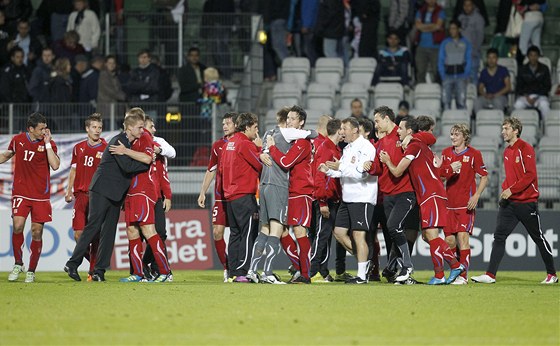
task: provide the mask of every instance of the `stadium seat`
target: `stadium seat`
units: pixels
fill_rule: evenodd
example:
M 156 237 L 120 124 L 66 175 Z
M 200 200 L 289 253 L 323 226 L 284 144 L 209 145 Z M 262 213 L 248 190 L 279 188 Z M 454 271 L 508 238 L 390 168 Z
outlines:
M 335 89 L 330 85 L 313 82 L 308 85 L 307 91 L 307 108 L 310 109 L 322 110 L 325 114 L 332 114 L 334 104 L 335 94 Z
M 304 128 L 307 129 L 316 129 L 319 121 L 320 116 L 326 114 L 323 110 L 311 109 L 306 109 L 307 117 L 306 122 Z
M 273 99 L 272 102 L 272 108 L 277 109 L 286 106 L 291 106 L 296 104 L 300 104 L 302 99 L 302 94 L 301 90 L 296 84 L 290 83 L 283 83 L 278 82 L 274 86 L 272 94 Z
M 430 116 L 435 119 L 440 119 L 440 112 L 436 110 L 432 110 L 418 109 L 414 108 L 409 110 L 409 114 L 413 116 L 427 115 Z
M 348 105 L 348 107 L 344 107 L 339 109 L 335 112 L 335 118 L 340 119 L 344 119 L 350 116 L 351 115 L 351 111 L 349 107 Z
M 483 137 L 496 138 L 500 138 L 501 134 L 502 124 L 495 121 L 491 119 L 480 119 L 475 122 L 475 132 L 477 136 Z
M 420 83 L 415 86 L 414 92 L 414 109 L 433 110 L 438 112 L 438 115 L 441 111 L 441 88 L 439 84 L 431 83 Z
M 467 87 L 467 98 L 466 102 L 468 114 L 472 114 L 474 106 L 474 101 L 476 100 L 477 96 L 477 88 L 475 84 L 469 83 Z
M 545 136 L 541 138 L 538 147 L 537 151 L 536 149 L 538 162 L 548 166 L 556 167 L 560 167 L 560 143 L 557 136 Z
M 517 75 L 518 69 L 517 62 L 515 58 L 514 58 L 500 57 L 502 58 L 498 58 L 498 65 L 500 65 L 506 67 L 511 74 L 513 74 L 513 79 L 515 79 Z
M 378 83 L 374 90 L 374 107 L 387 106 L 391 108 L 396 113 L 398 110 L 398 105 L 403 98 L 403 86 L 399 83 Z
M 264 121 L 264 128 L 259 128 L 259 130 L 263 135 L 265 131 L 273 129 L 277 124 L 276 117 L 277 110 L 273 109 L 269 109 L 266 114 Z
M 348 71 L 348 82 L 352 83 L 363 84 L 366 88 L 370 86 L 377 64 L 376 58 L 354 58 L 350 60 Z
M 441 132 L 439 134 L 449 136 L 451 127 L 456 124 L 461 123 L 465 123 L 470 129 L 470 117 L 468 114 L 467 110 L 447 110 L 443 112 L 440 122 L 440 126 Z
M 340 83 L 342 78 L 344 74 L 344 66 L 343 62 L 341 58 L 320 58 L 316 61 L 315 70 L 315 81 L 322 84 L 328 84 L 332 86 L 337 92 L 340 88 Z
M 340 103 L 340 107 L 344 109 L 350 109 L 350 104 L 352 100 L 357 98 L 361 100 L 365 112 L 369 105 L 368 99 L 369 99 L 368 87 L 364 86 L 363 84 L 347 82 L 342 85 L 341 92 Z
M 523 127 L 521 137 L 533 145 L 537 143 L 540 133 L 539 119 L 539 115 L 537 111 L 533 109 L 526 109 L 522 110 L 513 110 L 511 116 L 516 117 L 521 121 Z
M 307 58 L 289 57 L 283 60 L 282 62 L 281 81 L 285 83 L 294 83 L 298 85 L 300 89 L 304 89 L 308 82 L 310 74 L 311 69 L 309 60 Z

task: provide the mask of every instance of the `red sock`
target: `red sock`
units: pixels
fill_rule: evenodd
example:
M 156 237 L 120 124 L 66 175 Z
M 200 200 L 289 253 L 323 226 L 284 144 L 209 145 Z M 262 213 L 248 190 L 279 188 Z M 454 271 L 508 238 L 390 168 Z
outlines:
M 23 265 L 22 255 L 23 251 L 24 237 L 23 233 L 12 233 L 12 244 L 15 263 L 19 265 Z
M 290 260 L 294 268 L 298 271 L 300 271 L 300 266 L 298 254 L 297 245 L 293 239 L 289 234 L 288 236 L 282 237 L 281 240 L 281 244 L 284 251 Z
M 99 239 L 94 239 L 90 245 L 89 256 L 89 262 L 90 264 L 89 269 L 89 273 L 93 273 L 95 265 L 97 252 L 99 243 Z
M 30 247 L 30 259 L 28 271 L 35 272 L 41 253 L 42 249 L 42 240 L 37 241 L 32 239 Z
M 144 277 L 142 264 L 143 250 L 142 242 L 141 238 L 137 238 L 129 241 L 129 246 L 130 258 L 132 266 L 133 272 L 132 274 Z
M 488 272 L 486 272 L 486 275 L 490 276 L 491 278 L 495 279 L 495 274 Z
M 148 239 L 148 243 L 152 250 L 154 257 L 159 269 L 160 274 L 166 275 L 170 273 L 170 269 L 166 254 L 166 249 L 165 245 L 158 234 L 156 234 Z
M 310 250 L 311 248 L 309 239 L 306 235 L 300 238 L 296 238 L 297 242 L 299 246 L 299 260 L 301 271 L 301 275 L 306 278 L 310 278 Z
M 379 260 L 380 248 L 380 244 L 378 240 L 374 240 L 373 247 L 373 255 L 372 259 L 373 265 L 373 273 L 374 275 L 379 276 Z
M 219 240 L 214 240 L 215 248 L 220 261 L 223 266 L 224 269 L 227 269 L 227 261 L 226 244 L 223 238 Z
M 435 275 L 434 276 L 435 278 L 440 279 L 444 277 L 443 264 L 443 260 L 444 262 L 441 246 L 439 240 L 443 240 L 439 237 L 429 241 L 430 248 L 430 252 L 434 268 Z
M 437 243 L 440 248 L 440 253 L 442 254 L 443 258 L 449 265 L 452 269 L 457 269 L 460 265 L 460 264 L 457 259 L 456 255 L 456 251 L 452 251 L 449 247 L 447 243 L 444 239 L 437 237 L 439 238 L 433 239 L 437 241 Z
M 460 250 L 460 263 L 465 267 L 465 271 L 462 272 L 461 276 L 463 276 L 463 278 L 467 279 L 467 273 L 470 263 L 470 258 L 471 252 L 470 248 L 465 250 Z

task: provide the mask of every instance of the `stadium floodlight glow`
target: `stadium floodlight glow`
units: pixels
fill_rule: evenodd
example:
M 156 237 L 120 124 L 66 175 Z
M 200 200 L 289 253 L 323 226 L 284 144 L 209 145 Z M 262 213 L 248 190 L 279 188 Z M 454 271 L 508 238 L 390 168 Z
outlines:
M 180 122 L 181 120 L 181 113 L 179 112 L 168 112 L 166 115 L 166 121 L 167 123 L 176 122 Z
M 263 30 L 259 30 L 258 33 L 258 42 L 263 45 L 265 45 L 267 41 L 267 35 L 265 31 Z

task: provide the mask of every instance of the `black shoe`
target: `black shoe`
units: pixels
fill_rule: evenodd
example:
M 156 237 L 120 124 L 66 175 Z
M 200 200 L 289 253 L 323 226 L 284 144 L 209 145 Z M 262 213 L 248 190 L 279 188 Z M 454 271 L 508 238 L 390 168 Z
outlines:
M 106 281 L 105 276 L 104 278 L 104 273 L 94 273 L 92 276 L 92 281 L 102 282 Z
M 367 284 L 368 281 L 360 278 L 360 277 L 357 276 L 353 278 L 346 281 L 345 283 L 348 284 Z
M 394 283 L 397 275 L 397 273 L 387 268 L 385 268 L 382 272 L 382 276 L 386 278 L 389 283 Z
M 405 282 L 410 276 L 413 272 L 413 268 L 402 267 L 398 275 L 396 276 L 395 281 L 398 282 Z
M 69 266 L 65 266 L 64 269 L 64 270 L 68 275 L 71 278 L 76 281 L 81 281 L 81 278 L 78 273 L 77 268 L 74 268 Z
M 290 283 L 295 284 L 310 284 L 311 282 L 311 280 L 310 279 L 303 276 L 300 276 L 295 279 L 291 281 L 290 282 Z

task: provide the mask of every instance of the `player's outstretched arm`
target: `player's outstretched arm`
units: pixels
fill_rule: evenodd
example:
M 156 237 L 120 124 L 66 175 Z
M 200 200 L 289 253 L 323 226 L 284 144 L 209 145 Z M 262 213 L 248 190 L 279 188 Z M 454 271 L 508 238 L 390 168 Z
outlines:
M 74 199 L 73 190 L 74 180 L 75 182 L 76 169 L 73 167 L 71 167 L 68 179 L 68 185 L 66 191 L 65 200 L 68 204 L 69 203 Z
M 15 153 L 16 152 L 14 152 L 10 150 L 6 150 L 0 154 L 0 164 L 1 164 L 7 161 L 13 157 Z
M 215 177 L 216 175 L 216 170 L 210 171 L 207 170 L 204 176 L 204 178 L 202 184 L 200 193 L 198 199 L 198 206 L 201 208 L 205 208 L 205 206 L 206 194 L 210 185 L 210 184 Z

